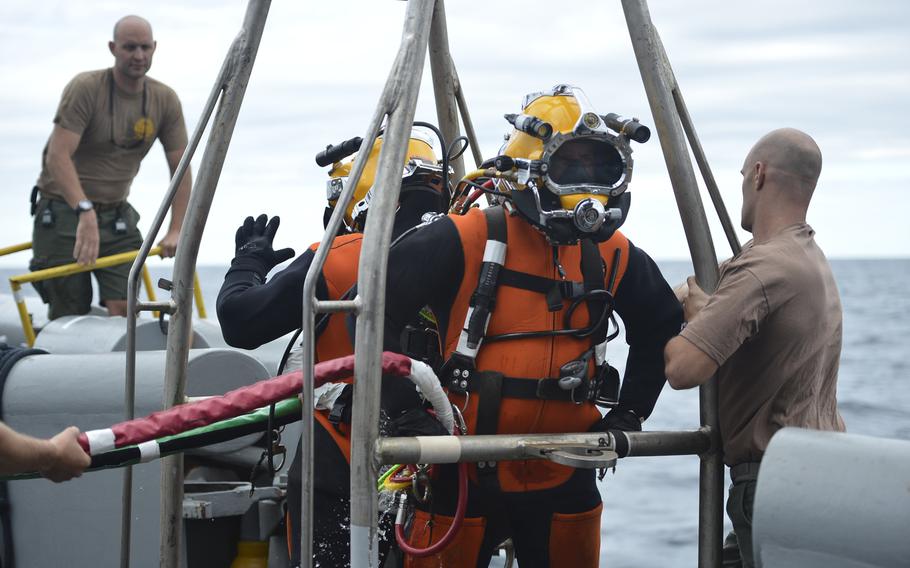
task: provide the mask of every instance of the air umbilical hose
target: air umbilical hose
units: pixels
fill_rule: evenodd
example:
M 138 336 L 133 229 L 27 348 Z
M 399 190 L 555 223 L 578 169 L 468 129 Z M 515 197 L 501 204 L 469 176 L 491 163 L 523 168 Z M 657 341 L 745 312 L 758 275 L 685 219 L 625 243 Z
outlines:
M 449 545 L 460 530 L 466 513 L 468 494 L 468 465 L 465 461 L 458 464 L 458 497 L 456 509 L 451 525 L 445 535 L 438 541 L 425 548 L 417 548 L 409 545 L 405 536 L 403 526 L 407 494 L 403 492 L 399 501 L 399 507 L 395 523 L 395 533 L 396 541 L 400 549 L 405 553 L 415 557 L 425 557 L 439 553 Z

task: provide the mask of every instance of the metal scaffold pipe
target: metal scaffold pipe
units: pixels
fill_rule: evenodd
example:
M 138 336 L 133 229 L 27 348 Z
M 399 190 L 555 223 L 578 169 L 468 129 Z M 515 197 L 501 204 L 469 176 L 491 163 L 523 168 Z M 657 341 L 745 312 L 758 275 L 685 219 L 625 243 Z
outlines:
M 376 193 L 366 224 L 363 247 L 359 263 L 358 289 L 364 303 L 357 321 L 355 342 L 356 374 L 354 381 L 351 462 L 351 567 L 359 568 L 378 565 L 377 506 L 376 486 L 377 466 L 374 457 L 374 445 L 378 437 L 384 314 L 388 251 L 401 182 L 400 173 L 410 135 L 427 47 L 433 4 L 433 0 L 410 0 L 407 7 L 400 51 L 385 88 L 395 95 L 396 103 L 392 106 L 377 169 Z
M 655 43 L 654 48 L 664 74 L 667 85 L 671 92 L 679 118 L 706 187 L 733 254 L 739 254 L 741 247 L 704 151 L 696 131 L 681 90 L 671 66 L 660 36 L 656 29 L 652 27 Z
M 180 161 L 160 206 L 154 218 L 131 268 L 128 279 L 127 308 L 125 390 L 125 420 L 133 420 L 135 413 L 136 338 L 137 330 L 139 279 L 143 274 L 143 267 L 152 249 L 153 244 L 182 181 L 222 92 L 226 67 L 226 63 L 221 69 L 188 145 Z M 121 516 L 121 568 L 129 567 L 131 543 L 132 477 L 132 466 L 126 466 L 123 472 L 123 504 Z
M 677 84 L 673 90 L 673 96 L 679 116 L 698 166 L 732 252 L 734 255 L 739 254 L 741 247 L 720 192 L 697 133 L 680 89 Z
M 312 559 L 314 451 L 314 429 L 315 323 L 315 314 L 329 311 L 329 306 L 340 302 L 319 302 L 316 298 L 316 288 L 319 276 L 331 249 L 330 245 L 341 226 L 346 206 L 351 201 L 371 152 L 358 152 L 347 184 L 340 195 L 307 273 L 303 286 L 301 347 L 302 351 L 301 434 L 301 449 L 297 459 L 301 459 L 301 480 L 300 559 Z M 378 136 L 383 120 L 391 107 L 392 91 L 388 82 L 361 144 L 361 148 L 371 148 Z M 361 296 L 354 299 L 356 313 L 361 302 Z
M 710 233 L 674 100 L 670 90 L 669 65 L 655 32 L 645 0 L 622 0 L 623 7 L 632 43 L 657 130 L 691 254 L 697 281 L 709 293 L 715 289 L 718 277 L 717 262 Z M 699 554 L 699 566 L 718 567 L 721 560 L 723 467 L 718 448 L 717 390 L 715 381 L 709 381 L 700 388 L 700 417 L 702 426 L 710 430 L 713 439 L 712 450 L 702 455 L 700 466 Z
M 429 38 L 429 56 L 438 122 L 447 144 L 451 145 L 455 139 L 461 135 L 458 118 L 458 110 L 456 102 L 456 95 L 457 89 L 453 66 L 449 48 L 444 0 L 435 0 Z M 463 177 L 465 172 L 463 156 L 459 157 L 451 163 L 455 180 L 459 180 Z M 441 148 L 442 153 L 448 152 L 448 148 Z
M 190 199 L 179 239 L 179 246 L 174 264 L 172 296 L 177 308 L 169 324 L 165 373 L 164 407 L 168 408 L 182 402 L 185 395 L 186 367 L 192 336 L 191 308 L 194 296 L 194 272 L 202 235 L 233 132 L 256 57 L 271 0 L 249 0 L 241 31 L 233 43 L 225 64 L 228 72 L 224 78 L 224 89 Z M 164 459 L 162 465 L 160 566 L 168 568 L 175 568 L 179 565 L 180 537 L 182 528 L 183 462 L 181 454 Z
M 381 464 L 387 465 L 405 463 L 446 463 L 538 459 L 546 459 L 546 449 L 570 446 L 581 449 L 616 451 L 620 457 L 683 455 L 699 454 L 709 450 L 711 442 L 709 433 L 702 430 L 683 432 L 632 432 L 612 431 L 608 433 L 595 433 L 488 435 L 380 438 L 376 445 L 376 459 Z
M 461 117 L 465 127 L 465 131 L 475 163 L 475 167 L 479 168 L 483 161 L 482 154 L 480 150 L 478 139 L 468 109 L 463 90 L 454 62 L 451 63 L 455 86 L 455 94 Z

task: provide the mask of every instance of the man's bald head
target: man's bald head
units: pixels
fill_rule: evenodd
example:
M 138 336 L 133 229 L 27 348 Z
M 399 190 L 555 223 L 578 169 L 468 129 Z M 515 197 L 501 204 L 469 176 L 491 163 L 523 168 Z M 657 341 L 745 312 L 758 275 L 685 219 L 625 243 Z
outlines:
M 767 166 L 767 176 L 772 179 L 777 178 L 782 185 L 793 187 L 810 196 L 816 185 L 821 171 L 822 163 L 821 151 L 816 143 L 808 134 L 794 128 L 782 128 L 770 132 L 764 136 L 753 146 L 746 160 L 746 170 L 759 161 Z
M 150 23 L 143 18 L 135 15 L 128 15 L 123 17 L 115 23 L 113 30 L 113 41 L 118 42 L 118 35 L 122 32 L 132 32 L 136 31 L 147 32 L 150 38 L 152 35 L 152 29 Z
M 143 85 L 142 81 L 150 67 L 156 46 L 153 36 L 151 26 L 147 20 L 135 15 L 129 15 L 118 20 L 114 27 L 112 41 L 108 42 L 109 50 L 115 59 L 114 68 L 114 77 L 120 87 L 136 93 Z

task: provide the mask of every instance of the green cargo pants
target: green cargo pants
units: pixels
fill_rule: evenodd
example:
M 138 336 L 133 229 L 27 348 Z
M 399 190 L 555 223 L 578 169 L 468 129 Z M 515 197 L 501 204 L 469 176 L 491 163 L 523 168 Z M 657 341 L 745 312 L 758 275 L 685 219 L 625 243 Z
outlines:
M 735 530 L 728 535 L 724 545 L 723 564 L 724 568 L 751 568 L 755 567 L 752 534 L 752 526 L 755 492 L 757 483 L 758 463 L 747 463 L 732 468 L 731 475 L 733 482 L 729 490 L 726 510 Z
M 131 262 L 121 265 L 34 283 L 34 287 L 49 306 L 48 317 L 54 319 L 68 315 L 82 315 L 90 311 L 93 292 L 90 274 L 94 274 L 98 283 L 101 306 L 108 300 L 125 300 L 127 296 L 127 285 Z M 78 217 L 65 201 L 43 198 L 38 201 L 33 228 L 33 257 L 28 268 L 33 271 L 75 262 L 73 255 Z M 99 257 L 135 250 L 142 244 L 142 237 L 137 227 L 139 215 L 128 202 L 124 201 L 118 204 L 95 204 L 100 240 Z M 114 227 L 117 221 L 122 221 L 122 226 Z

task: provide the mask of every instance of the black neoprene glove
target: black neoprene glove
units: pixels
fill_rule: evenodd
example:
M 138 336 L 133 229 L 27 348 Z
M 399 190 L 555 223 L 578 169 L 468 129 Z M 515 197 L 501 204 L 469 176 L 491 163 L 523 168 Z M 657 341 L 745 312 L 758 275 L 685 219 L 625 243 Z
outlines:
M 277 265 L 293 257 L 295 253 L 293 249 L 289 248 L 282 249 L 277 251 L 273 250 L 273 240 L 280 223 L 280 218 L 276 215 L 269 220 L 265 214 L 261 214 L 255 220 L 251 217 L 247 217 L 244 222 L 237 230 L 235 240 L 236 245 L 235 256 L 232 262 L 233 269 L 254 271 L 263 278 Z
M 588 430 L 592 432 L 605 432 L 609 430 L 634 431 L 642 431 L 642 423 L 640 418 L 634 411 L 621 409 L 617 408 L 613 408 Z

